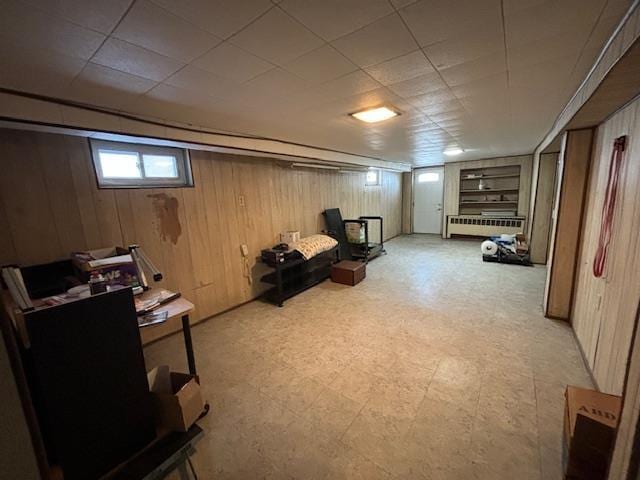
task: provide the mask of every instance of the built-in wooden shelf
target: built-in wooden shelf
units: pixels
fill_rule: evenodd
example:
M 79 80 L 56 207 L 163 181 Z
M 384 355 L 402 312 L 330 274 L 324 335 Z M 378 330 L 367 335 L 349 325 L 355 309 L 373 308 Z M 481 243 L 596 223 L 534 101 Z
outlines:
M 520 177 L 520 173 L 515 173 L 513 174 L 501 174 L 485 175 L 478 177 L 470 178 L 466 178 L 463 176 L 461 176 L 461 181 L 472 180 L 495 179 L 496 178 L 513 178 Z
M 515 200 L 517 201 L 462 201 L 461 200 L 460 205 L 477 205 L 496 204 L 513 204 L 517 205 L 519 201 Z
M 520 203 L 520 183 L 521 167 L 517 165 L 506 165 L 506 166 L 466 169 L 460 171 L 459 196 L 458 200 L 459 214 L 466 215 L 475 215 L 480 217 L 483 211 L 494 211 L 501 209 L 516 212 Z M 466 178 L 468 175 L 479 175 L 473 178 Z M 473 188 L 480 186 L 484 188 Z
M 520 190 L 517 188 L 511 188 L 509 189 L 482 189 L 484 190 L 472 189 L 460 190 L 460 193 L 467 194 L 481 194 L 486 195 L 496 193 L 518 192 Z

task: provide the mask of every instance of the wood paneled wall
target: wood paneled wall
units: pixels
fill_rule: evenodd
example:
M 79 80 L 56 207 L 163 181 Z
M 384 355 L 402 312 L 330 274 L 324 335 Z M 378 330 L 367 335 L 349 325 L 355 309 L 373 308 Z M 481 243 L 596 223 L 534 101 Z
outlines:
M 140 244 L 165 275 L 163 286 L 180 291 L 196 304 L 195 320 L 203 319 L 259 296 L 265 286 L 258 281 L 264 267 L 256 260 L 261 250 L 279 242 L 279 232 L 300 229 L 302 236 L 320 232 L 324 227 L 322 210 L 338 206 L 346 219 L 364 215 L 383 215 L 385 223 L 385 237 L 390 238 L 401 233 L 402 191 L 401 174 L 383 171 L 381 186 L 365 186 L 364 172 L 346 173 L 314 169 L 291 169 L 276 161 L 198 151 L 190 151 L 195 188 L 139 189 L 97 189 L 87 138 L 0 129 L 1 166 L 0 185 L 0 263 L 14 262 L 26 265 L 67 257 L 71 251 L 135 243 Z M 248 265 L 242 260 L 240 244 L 247 244 L 250 252 Z M 177 328 L 177 325 L 167 325 L 166 330 Z
M 532 155 L 521 155 L 523 156 L 502 157 L 460 162 L 445 163 L 444 184 L 443 229 L 443 237 L 446 237 L 447 223 L 447 216 L 459 214 L 460 170 L 466 169 L 496 167 L 516 165 L 521 166 L 518 209 L 517 214 L 525 217 L 529 215 L 529 209 L 532 171 Z
M 402 234 L 409 234 L 413 233 L 412 225 L 413 205 L 413 172 L 404 172 L 402 175 L 402 197 L 403 201 L 402 206 Z
M 544 311 L 546 317 L 569 320 L 577 270 L 577 252 L 580 244 L 583 215 L 585 208 L 585 195 L 592 154 L 593 129 L 566 131 L 559 157 L 558 176 L 558 183 L 554 198 L 554 209 L 548 261 L 544 300 Z
M 623 408 L 620 416 L 614 450 L 611 460 L 608 479 L 613 480 L 632 478 L 627 476 L 632 462 L 637 466 L 639 460 L 636 453 L 638 441 L 638 431 L 640 416 L 640 331 L 636 329 L 631 344 L 629 363 L 623 393 Z M 639 304 L 636 322 L 640 321 L 640 306 Z
M 636 100 L 613 116 L 598 128 L 595 144 L 585 215 L 572 317 L 572 324 L 589 365 L 599 386 L 603 391 L 614 394 L 621 394 L 640 295 L 640 183 L 640 100 Z M 614 139 L 622 135 L 628 135 L 628 141 L 617 199 L 616 208 L 604 276 L 596 279 L 592 272 L 593 262 L 598 243 L 604 197 Z
M 552 213 L 555 189 L 555 183 L 558 157 L 558 153 L 547 153 L 539 155 L 537 174 L 535 185 L 535 199 L 529 237 L 530 239 L 530 255 L 532 263 L 542 264 L 546 264 L 548 251 L 551 228 Z

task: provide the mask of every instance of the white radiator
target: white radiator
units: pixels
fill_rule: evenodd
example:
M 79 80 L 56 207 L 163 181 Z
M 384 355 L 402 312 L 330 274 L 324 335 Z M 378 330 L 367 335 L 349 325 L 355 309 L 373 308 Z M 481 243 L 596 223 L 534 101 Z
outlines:
M 454 235 L 487 236 L 505 234 L 524 233 L 525 217 L 495 218 L 488 218 L 477 215 L 457 215 L 455 216 L 448 216 L 447 227 L 447 239 Z

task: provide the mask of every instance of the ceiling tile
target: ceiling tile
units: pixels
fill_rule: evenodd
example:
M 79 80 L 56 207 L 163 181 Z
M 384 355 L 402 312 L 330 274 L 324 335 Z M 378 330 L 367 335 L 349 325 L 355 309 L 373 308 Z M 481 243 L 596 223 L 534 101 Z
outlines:
M 504 56 L 504 36 L 501 28 L 499 31 L 487 30 L 480 26 L 476 29 L 454 38 L 442 41 L 428 46 L 423 49 L 426 54 L 436 68 L 444 68 L 453 66 L 477 59 L 500 51 Z
M 216 99 L 205 97 L 200 95 L 196 96 L 191 92 L 187 91 L 167 85 L 159 84 L 150 91 L 143 95 L 137 97 L 131 101 L 133 111 L 137 113 L 161 119 L 169 119 L 173 121 L 187 123 L 191 125 L 198 125 L 200 122 L 204 127 L 208 122 L 202 122 L 199 118 L 203 112 L 207 111 L 211 120 L 214 116 L 211 112 L 214 107 Z M 197 136 L 194 140 L 201 140 Z
M 115 38 L 109 38 L 92 58 L 92 62 L 141 77 L 147 78 L 158 81 L 161 81 L 184 66 L 184 63 L 143 48 Z
M 604 0 L 564 0 L 560 2 L 551 1 L 538 4 L 526 9 L 520 10 L 505 16 L 507 45 L 509 50 L 520 45 L 533 44 L 547 38 L 555 38 L 559 40 L 556 45 L 548 44 L 540 44 L 541 55 L 552 55 L 554 49 L 561 48 L 573 49 L 582 47 L 587 40 L 593 28 L 600 13 Z
M 227 79 L 240 83 L 244 82 L 274 68 L 274 65 L 250 53 L 243 50 L 228 42 L 224 42 L 193 62 L 193 65 Z
M 190 65 L 184 68 L 167 79 L 163 83 L 169 85 L 215 97 L 223 98 L 239 87 L 235 83 L 211 73 Z
M 421 50 L 417 50 L 408 54 L 365 68 L 365 69 L 371 76 L 384 85 L 388 85 L 402 81 L 409 80 L 434 71 L 433 67 L 429 62 Z
M 422 94 L 445 88 L 448 86 L 443 81 L 438 73 L 434 71 L 409 80 L 396 83 L 389 85 L 389 89 L 404 98 L 413 97 Z
M 260 96 L 266 97 L 279 96 L 290 94 L 294 94 L 308 87 L 308 83 L 296 76 L 280 68 L 276 68 L 258 76 L 245 84 L 244 87 L 249 91 L 254 91 Z
M 585 37 L 570 29 L 557 35 L 541 36 L 534 41 L 528 43 L 516 42 L 512 42 L 508 44 L 508 60 L 510 68 L 522 66 L 529 66 L 561 57 L 571 55 L 577 58 L 584 45 Z M 572 64 L 567 68 L 573 68 L 573 61 Z
M 546 4 L 549 9 L 555 1 L 553 0 L 503 0 L 503 5 L 505 16 L 509 16 L 517 13 L 521 11 L 529 9 L 534 7 L 538 7 Z
M 545 90 L 551 93 L 557 93 L 564 89 L 560 88 L 568 83 L 576 57 L 574 54 L 569 56 L 561 57 L 529 66 L 523 66 L 510 69 L 509 78 L 510 87 L 522 87 L 537 88 Z
M 285 65 L 285 69 L 312 83 L 322 83 L 339 77 L 352 72 L 359 68 L 355 65 L 330 45 L 325 45 L 290 62 Z
M 147 91 L 157 84 L 155 81 L 133 75 L 96 64 L 88 62 L 82 72 L 73 80 L 72 87 L 74 89 L 90 88 L 102 86 L 124 92 L 140 94 Z
M 496 102 L 506 97 L 504 93 L 508 90 L 507 77 L 507 72 L 499 72 L 499 73 L 482 78 L 475 79 L 465 83 L 450 88 L 458 99 L 474 97 L 482 99 L 489 102 Z
M 333 42 L 335 47 L 359 66 L 364 67 L 378 64 L 387 60 L 407 54 L 417 47 L 411 35 L 398 15 L 394 14 L 383 18 L 367 26 Z
M 544 2 L 532 2 L 532 5 L 526 8 L 513 9 L 509 10 L 505 9 L 505 26 L 507 43 L 509 50 L 513 45 L 522 44 L 530 44 L 543 37 L 559 35 L 564 31 L 562 18 L 556 19 L 553 14 L 553 7 L 554 1 L 549 0 Z M 570 27 L 570 24 L 565 24 L 564 27 Z
M 354 95 L 376 89 L 382 86 L 362 71 L 357 71 L 328 82 L 322 85 L 317 89 L 321 94 L 323 98 L 329 101 Z
M 3 36 L 26 47 L 42 48 L 54 51 L 64 55 L 88 60 L 99 47 L 105 38 L 103 34 L 87 29 L 28 5 L 12 0 L 4 0 L 2 4 L 2 13 L 0 17 L 0 31 Z
M 144 97 L 165 102 L 169 102 L 190 107 L 201 107 L 214 104 L 217 102 L 217 98 L 165 84 L 158 84 L 144 95 Z
M 488 30 L 501 31 L 502 21 L 500 0 L 421 0 L 400 10 L 401 15 L 417 39 L 421 47 L 427 46 L 444 40 L 456 38 L 477 29 L 479 25 Z
M 233 37 L 230 41 L 236 45 L 275 64 L 282 65 L 322 45 L 323 41 L 278 8 L 274 8 L 245 29 Z
M 131 0 L 111 0 L 107 1 L 101 0 L 26 0 L 26 2 L 51 14 L 58 15 L 78 25 L 106 34 L 110 34 L 113 29 L 124 14 L 131 3 Z
M 219 37 L 226 39 L 270 9 L 274 5 L 268 0 L 150 0 L 176 15 Z
M 116 29 L 113 36 L 156 52 L 174 59 L 187 63 L 200 56 L 213 47 L 220 43 L 221 39 L 196 27 L 146 0 L 138 0 Z
M 78 58 L 66 56 L 50 50 L 26 47 L 0 36 L 0 85 L 4 87 L 18 90 L 51 95 L 57 95 L 64 91 L 74 78 L 82 69 L 87 61 Z
M 365 26 L 386 15 L 392 13 L 393 9 L 387 0 L 285 0 L 279 5 L 318 35 L 326 40 L 331 41 Z
M 450 86 L 455 86 L 464 84 L 474 80 L 484 78 L 502 72 L 506 72 L 507 69 L 504 52 L 499 52 L 460 64 L 445 68 L 439 70 L 446 83 Z
M 72 99 L 86 103 L 118 109 L 129 109 L 130 104 L 134 101 L 136 97 L 153 88 L 156 82 L 96 64 L 88 63 L 80 74 L 74 80 L 68 89 L 69 95 Z
M 416 107 L 423 107 L 434 104 L 449 101 L 455 101 L 457 100 L 455 96 L 452 91 L 448 88 L 442 88 L 444 89 L 437 90 L 427 93 L 411 97 L 406 98 L 406 100 Z
M 459 119 L 466 116 L 466 112 L 459 101 L 448 101 L 443 103 L 432 104 L 422 108 L 421 111 L 428 115 L 430 119 L 442 126 L 444 126 L 442 122 L 446 120 Z

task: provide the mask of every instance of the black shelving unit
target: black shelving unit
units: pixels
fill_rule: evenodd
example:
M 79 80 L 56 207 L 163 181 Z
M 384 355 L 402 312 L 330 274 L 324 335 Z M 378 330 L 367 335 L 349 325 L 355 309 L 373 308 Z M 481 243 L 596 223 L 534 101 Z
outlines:
M 336 246 L 330 250 L 323 252 L 308 260 L 301 259 L 297 259 L 269 265 L 273 268 L 273 271 L 261 277 L 262 282 L 275 285 L 264 293 L 264 298 L 270 302 L 282 307 L 284 301 L 321 282 L 330 277 L 331 265 L 338 261 L 338 247 Z

